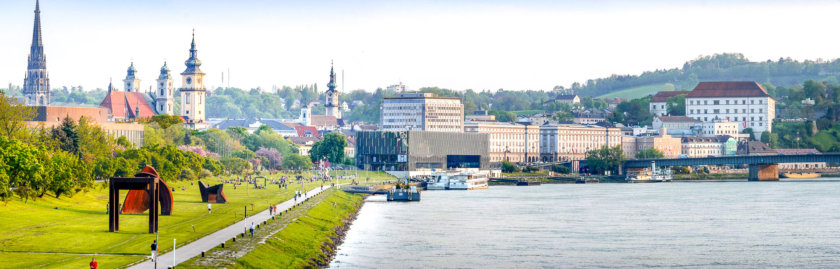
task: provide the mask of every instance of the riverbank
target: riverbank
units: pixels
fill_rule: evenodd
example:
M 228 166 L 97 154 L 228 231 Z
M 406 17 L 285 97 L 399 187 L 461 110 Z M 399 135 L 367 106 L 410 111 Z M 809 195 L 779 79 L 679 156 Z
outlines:
M 243 256 L 235 260 L 231 268 L 300 268 L 323 267 L 328 265 L 343 237 L 362 205 L 364 196 L 356 194 L 351 194 L 336 190 L 330 190 L 322 201 L 303 214 L 293 219 L 284 227 L 274 234 L 268 237 L 258 246 Z

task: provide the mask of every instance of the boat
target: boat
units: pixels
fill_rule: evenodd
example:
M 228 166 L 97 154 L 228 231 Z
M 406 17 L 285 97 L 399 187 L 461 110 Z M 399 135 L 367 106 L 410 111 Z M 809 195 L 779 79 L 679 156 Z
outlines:
M 447 190 L 449 189 L 450 181 L 450 175 L 447 173 L 435 173 L 437 174 L 433 174 L 431 180 L 427 182 L 426 186 L 426 190 Z
M 454 175 L 449 182 L 449 186 L 448 189 L 453 190 L 466 190 L 487 189 L 489 185 L 488 183 L 489 179 L 489 174 L 486 172 L 477 172 L 473 173 L 462 173 Z
M 783 173 L 780 175 L 784 178 L 797 179 L 809 179 L 816 178 L 820 177 L 820 174 L 816 173 L 802 172 L 795 173 L 791 172 L 787 173 Z
M 670 182 L 673 178 L 671 169 L 657 169 L 654 161 L 653 163 L 652 161 L 650 169 L 645 168 L 644 170 L 633 173 L 629 171 L 626 178 L 626 181 L 634 183 L 645 183 L 666 182 Z
M 399 189 L 395 187 L 388 191 L 387 196 L 387 201 L 420 201 L 420 193 L 415 186 L 409 186 L 408 190 L 403 188 Z

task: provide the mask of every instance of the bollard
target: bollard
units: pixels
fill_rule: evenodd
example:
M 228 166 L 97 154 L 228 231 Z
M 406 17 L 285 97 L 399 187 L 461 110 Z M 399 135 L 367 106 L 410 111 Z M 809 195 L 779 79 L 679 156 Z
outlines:
M 223 243 L 225 242 L 221 243 L 221 248 L 225 248 L 225 243 Z
M 201 255 L 202 258 L 205 257 L 205 252 L 203 251 L 202 250 Z
M 235 235 L 232 239 L 233 242 L 236 242 L 236 238 Z

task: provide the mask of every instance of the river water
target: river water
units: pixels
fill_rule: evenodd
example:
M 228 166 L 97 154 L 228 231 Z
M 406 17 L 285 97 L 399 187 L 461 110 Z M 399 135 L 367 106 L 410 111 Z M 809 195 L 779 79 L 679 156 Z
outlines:
M 780 267 L 815 268 L 840 268 L 840 179 L 821 179 L 806 181 L 753 182 L 699 182 L 691 183 L 552 185 L 516 187 L 512 186 L 493 186 L 486 190 L 466 191 L 423 191 L 421 202 L 386 202 L 382 196 L 370 197 L 359 213 L 330 267 L 337 268 L 606 268 L 622 267 L 755 268 Z

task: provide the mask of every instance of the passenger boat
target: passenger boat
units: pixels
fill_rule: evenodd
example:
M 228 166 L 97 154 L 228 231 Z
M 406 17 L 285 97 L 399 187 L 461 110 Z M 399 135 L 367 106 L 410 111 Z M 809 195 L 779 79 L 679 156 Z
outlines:
M 433 174 L 431 179 L 426 185 L 426 190 L 447 190 L 449 189 L 450 181 L 450 175 L 447 173 L 437 173 Z
M 650 169 L 646 169 L 633 173 L 628 172 L 626 179 L 626 181 L 634 183 L 645 183 L 666 182 L 670 182 L 673 178 L 671 169 L 657 169 L 653 161 Z
M 448 189 L 453 190 L 466 190 L 487 189 L 489 185 L 488 183 L 489 179 L 489 174 L 486 172 L 476 172 L 474 173 L 461 173 L 454 176 L 452 178 L 449 182 L 449 186 Z
M 820 177 L 820 174 L 816 173 L 801 172 L 795 173 L 792 172 L 788 173 L 783 173 L 780 175 L 784 178 L 799 179 L 809 179 L 816 178 Z
M 387 194 L 387 201 L 420 201 L 420 193 L 415 186 L 411 186 L 407 189 L 398 189 L 394 186 Z

